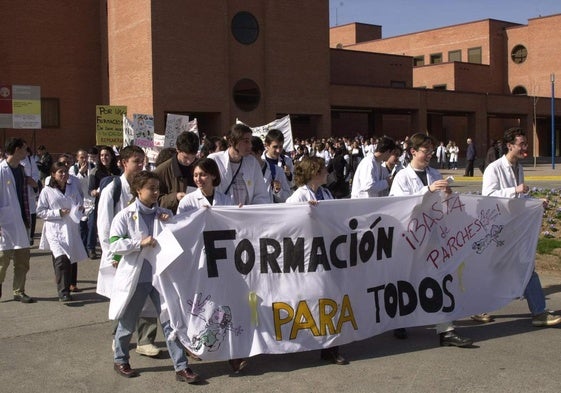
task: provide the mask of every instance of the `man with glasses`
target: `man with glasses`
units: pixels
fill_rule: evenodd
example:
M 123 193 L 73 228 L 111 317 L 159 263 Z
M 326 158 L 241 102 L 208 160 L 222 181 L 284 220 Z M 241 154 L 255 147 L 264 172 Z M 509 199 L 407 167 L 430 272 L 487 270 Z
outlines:
M 418 132 L 409 139 L 410 146 L 409 150 L 412 157 L 410 164 L 404 169 L 397 173 L 390 189 L 390 196 L 417 195 L 422 195 L 429 192 L 442 191 L 446 193 L 452 193 L 451 189 L 448 183 L 437 170 L 430 167 L 430 161 L 434 152 L 435 142 L 432 137 Z M 445 346 L 468 347 L 473 344 L 473 340 L 469 338 L 458 335 L 455 330 L 452 321 L 441 323 L 436 325 L 436 331 L 439 335 L 440 345 Z M 401 330 L 402 337 L 396 334 L 398 338 L 406 337 L 405 331 Z
M 382 196 L 390 189 L 393 179 L 380 165 L 389 158 L 396 145 L 393 139 L 387 137 L 383 137 L 379 139 L 373 155 L 369 155 L 361 160 L 357 167 L 353 177 L 351 193 L 351 198 L 364 198 Z
M 197 190 L 193 178 L 194 165 L 199 147 L 199 138 L 197 134 L 185 131 L 178 136 L 176 142 L 176 155 L 159 165 L 154 171 L 158 176 L 160 180 L 160 191 L 159 202 L 160 206 L 172 210 L 175 215 L 177 208 L 181 199 L 188 193 Z
M 519 161 L 524 158 L 527 153 L 528 146 L 525 133 L 521 128 L 515 127 L 507 130 L 504 135 L 503 141 L 508 151 L 500 158 L 489 164 L 483 175 L 482 195 L 510 198 L 525 198 L 530 188 L 524 182 L 524 174 L 523 169 Z M 547 327 L 556 325 L 561 323 L 561 316 L 553 315 L 546 309 L 546 302 L 539 277 L 534 270 L 525 289 L 524 294 L 532 315 L 532 325 L 538 327 Z M 544 205 L 548 204 L 544 199 Z

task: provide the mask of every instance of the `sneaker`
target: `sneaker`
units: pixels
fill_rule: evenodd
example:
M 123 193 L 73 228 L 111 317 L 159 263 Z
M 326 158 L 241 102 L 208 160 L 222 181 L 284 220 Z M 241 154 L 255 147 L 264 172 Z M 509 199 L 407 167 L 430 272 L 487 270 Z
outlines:
M 482 313 L 480 314 L 476 314 L 471 316 L 471 319 L 478 322 L 487 323 L 491 322 L 494 319 L 487 313 Z
M 155 357 L 159 355 L 160 351 L 160 349 L 154 345 L 150 343 L 149 344 L 141 345 L 137 345 L 136 352 L 137 353 L 141 355 L 151 357 Z
M 22 293 L 16 294 L 14 294 L 13 298 L 15 301 L 19 301 L 22 303 L 34 303 L 35 301 L 35 300 L 23 292 Z
M 551 314 L 547 311 L 544 312 L 538 315 L 532 317 L 532 325 L 536 327 L 544 327 L 553 326 L 558 324 L 561 323 L 561 316 Z

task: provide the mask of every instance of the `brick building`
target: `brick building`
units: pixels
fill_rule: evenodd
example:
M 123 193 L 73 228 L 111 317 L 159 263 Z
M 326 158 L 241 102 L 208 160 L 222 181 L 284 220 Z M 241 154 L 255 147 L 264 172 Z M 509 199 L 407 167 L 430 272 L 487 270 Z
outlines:
M 428 130 L 440 139 L 455 139 L 461 145 L 467 136 L 473 137 L 480 152 L 486 149 L 489 139 L 501 135 L 505 127 L 519 124 L 528 130 L 533 130 L 534 112 L 537 122 L 536 138 L 530 137 L 538 155 L 550 155 L 550 128 L 549 73 L 561 73 L 561 64 L 548 54 L 561 45 L 557 32 L 561 15 L 531 19 L 527 26 L 495 20 L 484 20 L 381 40 L 381 26 L 351 24 L 330 29 L 328 0 L 226 0 L 188 1 L 114 0 L 30 0 L 23 2 L 0 1 L 4 22 L 0 28 L 0 35 L 4 38 L 0 83 L 41 86 L 44 129 L 34 131 L 5 129 L 0 136 L 21 135 L 34 144 L 45 144 L 52 152 L 73 151 L 80 146 L 92 146 L 95 142 L 95 104 L 127 105 L 129 113 L 150 113 L 155 116 L 156 132 L 164 131 L 166 113 L 187 114 L 198 119 L 200 130 L 209 135 L 222 135 L 237 118 L 251 125 L 261 125 L 286 114 L 291 114 L 295 136 L 364 135 L 391 135 L 399 139 L 417 130 Z M 557 102 L 556 113 L 561 118 L 561 102 Z

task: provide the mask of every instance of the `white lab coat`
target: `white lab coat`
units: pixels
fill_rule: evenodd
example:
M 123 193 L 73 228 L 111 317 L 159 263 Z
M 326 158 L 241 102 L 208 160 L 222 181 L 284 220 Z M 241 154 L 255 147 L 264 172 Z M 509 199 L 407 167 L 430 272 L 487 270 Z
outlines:
M 306 185 L 304 185 L 295 190 L 293 194 L 286 200 L 286 203 L 294 203 L 312 201 L 316 201 L 317 199 L 315 193 Z M 325 200 L 333 199 L 333 197 L 329 190 L 324 187 L 321 187 L 323 194 Z
M 210 205 L 206 197 L 203 195 L 201 190 L 198 187 L 195 191 L 188 194 L 184 197 L 181 200 L 178 207 L 177 214 L 184 213 L 204 206 L 206 207 L 210 206 Z M 224 194 L 215 190 L 214 193 L 213 203 L 212 206 L 230 205 L 234 204 L 233 203 L 232 199 Z
M 128 206 L 133 197 L 130 190 L 130 186 L 124 174 L 120 176 L 121 186 L 121 195 L 115 206 L 112 196 L 115 185 L 115 179 L 102 190 L 98 203 L 97 214 L 97 223 L 98 235 L 102 251 L 98 275 L 96 292 L 107 297 L 111 296 L 112 287 L 116 269 L 112 265 L 113 255 L 110 251 L 109 241 L 111 224 L 117 212 L 121 211 Z
M 262 158 L 265 165 L 265 172 L 261 171 L 267 190 L 269 194 L 271 203 L 282 203 L 286 201 L 288 197 L 292 194 L 290 182 L 288 181 L 285 173 L 283 168 L 279 165 L 276 169 L 275 180 L 279 181 L 281 185 L 281 190 L 277 193 L 273 192 L 272 183 L 273 179 L 271 170 L 269 164 L 266 160 L 264 152 Z M 279 159 L 279 163 L 281 162 Z
M 28 155 L 25 159 L 20 162 L 23 167 L 24 167 L 25 175 L 32 178 L 36 182 L 38 182 L 40 178 L 40 173 L 38 168 L 36 162 L 33 157 Z M 28 185 L 27 184 L 28 202 L 30 214 L 35 214 L 37 209 L 37 194 L 32 186 Z
M 0 251 L 26 248 L 30 247 L 30 241 L 28 231 L 21 215 L 21 211 L 14 178 L 11 170 L 6 159 L 0 163 Z
M 243 174 L 243 179 L 246 186 L 248 196 L 249 204 L 265 204 L 270 203 L 270 197 L 262 177 L 261 167 L 255 157 L 249 155 L 243 158 L 239 174 Z M 230 162 L 228 150 L 220 152 L 212 153 L 207 157 L 216 161 L 218 165 L 221 176 L 221 183 L 216 189 L 220 192 L 224 193 L 232 181 L 233 173 L 230 166 Z M 231 194 L 233 185 L 228 192 Z
M 392 196 L 417 195 L 424 194 L 429 192 L 429 187 L 434 181 L 442 179 L 442 175 L 437 170 L 430 167 L 426 167 L 427 175 L 427 186 L 424 186 L 421 180 L 415 172 L 415 171 L 409 164 L 405 169 L 401 170 L 395 175 L 390 191 L 389 195 Z
M 81 191 L 84 199 L 85 216 L 84 221 L 86 220 L 88 215 L 92 213 L 94 208 L 95 202 L 95 198 L 92 197 L 89 192 L 89 175 L 91 171 L 95 166 L 88 162 L 88 169 L 86 174 L 82 174 L 77 168 L 76 164 L 69 168 L 69 172 L 73 177 L 77 178 L 80 184 Z
M 110 250 L 113 255 L 117 254 L 122 256 L 116 269 L 111 289 L 109 311 L 109 319 L 119 319 L 122 315 L 132 296 L 136 288 L 144 259 L 144 253 L 140 246 L 143 235 L 147 237 L 148 229 L 143 221 L 139 216 L 136 204 L 134 202 L 116 215 L 111 225 L 110 232 L 110 237 L 117 237 L 119 239 L 110 244 Z M 158 218 L 160 214 L 166 213 L 172 216 L 173 214 L 170 210 L 158 207 L 155 216 L 152 236 L 155 237 L 163 230 L 163 222 Z
M 388 175 L 386 170 L 381 170 L 381 163 L 377 162 L 373 154 L 362 159 L 358 165 L 353 178 L 351 193 L 351 198 L 363 198 L 383 196 L 383 193 L 389 189 L 389 184 L 387 180 Z
M 521 195 L 515 192 L 517 185 L 524 183 L 524 172 L 521 164 L 518 162 L 518 173 L 516 174 L 504 154 L 500 159 L 494 161 L 487 166 L 483 175 L 482 194 L 484 196 L 491 196 L 513 198 L 520 197 Z
M 72 263 L 78 262 L 87 259 L 87 254 L 80 236 L 79 224 L 73 221 L 70 215 L 61 216 L 60 209 L 70 209 L 82 206 L 83 200 L 78 184 L 74 183 L 67 183 L 64 195 L 59 189 L 45 185 L 40 194 L 37 209 L 37 216 L 44 220 L 39 249 L 50 250 L 55 258 L 65 254 Z

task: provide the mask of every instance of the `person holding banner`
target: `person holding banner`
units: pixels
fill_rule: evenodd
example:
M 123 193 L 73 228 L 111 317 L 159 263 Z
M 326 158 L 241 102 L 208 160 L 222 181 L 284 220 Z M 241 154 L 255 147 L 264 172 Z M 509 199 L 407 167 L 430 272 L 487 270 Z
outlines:
M 313 156 L 304 159 L 296 163 L 294 174 L 294 179 L 295 183 L 298 187 L 290 197 L 286 201 L 286 203 L 308 202 L 313 205 L 319 203 L 317 201 L 335 199 L 327 188 L 321 186 L 326 183 L 328 172 L 323 159 L 317 156 Z M 349 363 L 339 352 L 339 346 L 335 346 L 322 349 L 320 355 L 322 359 L 326 360 L 338 365 L 345 365 Z
M 263 180 L 262 172 L 258 162 L 251 154 L 251 147 L 252 129 L 242 123 L 233 125 L 228 135 L 227 139 L 229 147 L 226 151 L 222 152 L 212 153 L 207 157 L 216 161 L 219 168 L 222 180 L 217 190 L 231 197 L 235 205 L 265 204 L 270 202 L 270 197 Z
M 509 198 L 524 198 L 530 189 L 524 182 L 524 172 L 519 160 L 526 157 L 528 145 L 525 133 L 521 128 L 514 127 L 507 130 L 504 135 L 503 141 L 507 149 L 506 153 L 499 159 L 492 162 L 485 170 L 483 176 L 482 195 Z M 538 274 L 534 270 L 524 291 L 524 296 L 527 300 L 528 306 L 532 315 L 532 325 L 538 327 L 547 327 L 556 325 L 561 323 L 561 316 L 550 314 L 546 307 L 546 301 Z M 547 205 L 547 200 L 543 200 L 546 207 Z
M 157 315 L 161 313 L 160 293 L 152 286 L 153 274 L 152 264 L 145 258 L 144 249 L 157 246 L 156 236 L 163 230 L 163 223 L 173 215 L 171 211 L 159 207 L 157 203 L 160 189 L 158 176 L 152 172 L 142 171 L 135 175 L 130 186 L 134 201 L 115 216 L 110 228 L 110 249 L 114 256 L 114 260 L 117 267 L 110 304 L 109 315 L 110 319 L 118 319 L 118 325 L 115 335 L 114 370 L 120 375 L 127 378 L 135 377 L 139 374 L 129 365 L 129 344 L 137 322 L 146 301 L 150 298 L 156 309 Z M 197 384 L 201 378 L 189 368 L 184 348 L 173 334 L 169 321 L 160 323 L 166 339 L 168 351 L 173 362 L 177 381 Z
M 353 177 L 351 192 L 351 198 L 366 198 L 370 197 L 383 196 L 391 186 L 393 178 L 387 175 L 387 171 L 383 170 L 381 166 L 383 162 L 387 160 L 396 146 L 392 138 L 385 137 L 381 137 L 373 155 L 368 156 L 361 160 L 357 167 Z
M 187 194 L 195 190 L 196 188 L 193 178 L 193 171 L 199 147 L 199 137 L 195 133 L 186 131 L 179 134 L 176 140 L 176 154 L 170 159 L 157 166 L 154 171 L 158 176 L 160 180 L 160 191 L 159 202 L 161 206 L 170 210 L 175 213 L 182 198 Z
M 435 142 L 431 136 L 420 133 L 412 135 L 409 141 L 409 151 L 412 157 L 411 161 L 407 167 L 396 174 L 391 186 L 389 196 L 398 196 L 424 194 L 430 192 L 442 191 L 446 193 L 452 192 L 447 180 L 443 179 L 441 174 L 437 170 L 430 167 L 430 160 L 434 154 Z M 440 346 L 470 347 L 474 341 L 470 338 L 459 336 L 455 330 L 452 322 L 447 322 L 436 325 L 436 332 L 439 334 Z

